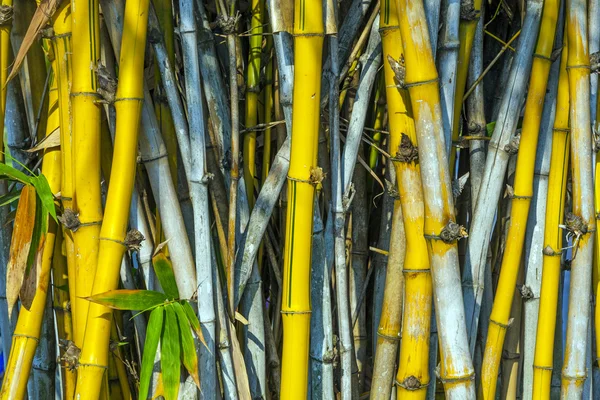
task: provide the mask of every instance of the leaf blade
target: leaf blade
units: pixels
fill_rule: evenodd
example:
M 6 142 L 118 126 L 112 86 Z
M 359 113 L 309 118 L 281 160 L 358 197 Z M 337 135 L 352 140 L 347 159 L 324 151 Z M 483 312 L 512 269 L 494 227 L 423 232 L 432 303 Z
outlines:
M 114 290 L 94 295 L 86 298 L 86 300 L 103 305 L 110 308 L 122 310 L 133 310 L 138 311 L 145 310 L 164 304 L 167 300 L 166 296 L 162 293 L 148 290 Z
M 187 316 L 180 303 L 172 303 L 177 317 L 181 338 L 181 357 L 183 364 L 199 389 L 200 389 L 200 382 L 198 372 L 198 360 L 193 337 L 191 332 L 191 328 Z
M 167 296 L 171 299 L 179 299 L 180 295 L 177 286 L 173 270 L 172 265 L 170 261 L 163 252 L 161 252 L 153 256 L 152 261 L 155 272 L 164 291 Z
M 178 396 L 181 364 L 180 359 L 180 334 L 175 311 L 173 306 L 170 304 L 165 307 L 165 322 L 163 328 L 163 333 L 161 339 L 161 367 L 163 379 L 164 391 L 165 400 L 177 400 Z
M 154 357 L 157 351 L 162 329 L 164 317 L 164 307 L 156 307 L 151 313 L 149 319 L 144 347 L 142 363 L 140 373 L 140 399 L 147 399 L 151 379 L 154 365 Z

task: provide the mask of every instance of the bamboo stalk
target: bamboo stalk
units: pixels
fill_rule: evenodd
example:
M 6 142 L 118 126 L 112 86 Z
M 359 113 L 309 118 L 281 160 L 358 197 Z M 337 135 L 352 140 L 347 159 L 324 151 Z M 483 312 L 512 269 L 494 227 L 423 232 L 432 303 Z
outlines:
M 406 77 L 405 82 L 409 92 L 416 128 L 419 161 L 423 186 L 425 213 L 424 231 L 428 246 L 435 295 L 436 316 L 442 352 L 441 378 L 445 383 L 445 390 L 447 398 L 475 399 L 474 372 L 467 341 L 464 310 L 462 306 L 462 296 L 459 280 L 458 256 L 456 242 L 461 236 L 460 228 L 455 224 L 454 207 L 450 188 L 451 182 L 445 148 L 437 74 L 431 51 L 427 28 L 418 22 L 425 20 L 425 16 L 422 2 L 401 0 L 399 4 L 399 19 L 406 64 Z
M 560 64 L 560 56 L 552 63 L 541 122 L 534 176 L 534 187 L 532 203 L 533 208 L 529 215 L 525 241 L 525 249 L 526 271 L 525 286 L 532 291 L 533 297 L 526 299 L 524 306 L 523 360 L 523 396 L 529 398 L 533 396 L 533 387 L 534 361 L 537 326 L 539 316 L 541 284 L 543 277 L 543 258 L 545 219 L 547 210 L 546 203 L 549 191 L 549 179 L 552 145 L 553 141 L 552 136 L 553 127 L 556 114 L 556 103 Z M 564 25 L 564 2 L 562 2 L 556 31 L 555 48 L 563 45 Z
M 72 0 L 72 84 L 70 90 L 72 109 L 73 161 L 73 210 L 78 216 L 81 226 L 72 233 L 75 247 L 76 283 L 75 314 L 75 343 L 77 347 L 82 348 L 89 306 L 89 302 L 83 299 L 91 295 L 93 282 L 97 266 L 100 229 L 102 221 L 102 209 L 100 187 L 101 176 L 100 163 L 100 107 L 96 102 L 99 97 L 97 93 L 97 74 L 95 70 L 99 56 L 99 10 L 98 1 Z
M 529 1 L 527 5 L 527 13 L 520 36 L 519 48 L 510 70 L 510 76 L 506 81 L 507 85 L 501 103 L 499 113 L 491 140 L 489 144 L 489 155 L 486 159 L 486 164 L 469 233 L 468 252 L 462 280 L 468 334 L 471 354 L 473 353 L 477 336 L 480 311 L 484 285 L 484 273 L 489 245 L 489 240 L 492 230 L 497 201 L 500 195 L 511 149 L 509 145 L 515 132 L 519 112 L 527 85 L 525 85 L 530 74 L 535 42 L 538 33 L 543 2 L 539 1 Z
M 129 209 L 134 184 L 137 156 L 137 138 L 144 99 L 143 84 L 143 66 L 145 51 L 145 46 L 139 44 L 146 42 L 147 20 L 149 1 L 141 1 L 137 3 L 126 3 L 124 20 L 132 22 L 123 26 L 122 49 L 119 66 L 120 81 L 117 88 L 115 104 L 117 119 L 113 163 L 106 204 L 105 217 L 100 234 L 100 244 L 98 263 L 103 266 L 102 273 L 95 276 L 92 293 L 96 294 L 116 289 L 118 284 L 119 270 L 126 247 L 126 233 Z M 105 369 L 108 364 L 108 352 L 112 312 L 109 308 L 93 303 L 90 307 L 89 317 L 86 326 L 86 338 L 79 361 L 77 386 L 75 397 L 82 399 L 91 399 L 98 398 Z
M 573 213 L 583 227 L 575 241 L 570 280 L 569 303 L 564 363 L 562 373 L 561 397 L 567 399 L 580 398 L 587 375 L 586 362 L 586 347 L 580 345 L 582 338 L 586 337 L 590 314 L 589 299 L 591 295 L 591 284 L 594 234 L 596 227 L 593 200 L 593 178 L 590 166 L 592 162 L 592 138 L 589 101 L 589 78 L 590 74 L 587 35 L 587 3 L 583 1 L 567 1 L 567 36 L 569 44 L 569 51 L 567 66 L 569 80 L 571 137 L 573 204 Z
M 311 369 L 310 382 L 310 394 L 312 399 L 331 399 L 334 395 L 334 365 L 333 322 L 331 292 L 331 271 L 325 257 L 324 228 L 319 209 L 315 204 L 313 220 L 313 233 L 311 255 L 311 299 L 312 311 L 311 316 L 310 365 Z
M 570 150 L 569 129 L 569 84 L 567 71 L 568 41 L 565 40 L 563 45 L 556 105 L 556 113 L 554 122 L 548 191 L 546 206 L 542 279 L 534 361 L 533 390 L 533 398 L 550 398 L 553 375 L 553 349 L 555 342 L 555 336 L 562 343 L 560 327 L 556 335 L 557 317 L 558 304 L 561 298 L 561 268 L 562 236 L 559 226 L 562 221 L 563 217 Z
M 441 0 L 424 0 L 424 6 L 428 29 L 433 58 L 436 60 L 437 58 L 437 45 L 439 28 L 439 24 L 441 4 Z
M 6 84 L 9 71 L 10 43 L 10 33 L 12 25 L 13 9 L 13 0 L 2 0 L 0 6 L 3 12 L 6 17 L 3 23 L 0 27 L 0 83 L 2 86 L 0 89 L 0 132 L 4 132 L 4 120 L 6 109 L 6 103 L 7 89 Z M 0 144 L 0 148 L 4 150 L 4 138 L 2 137 Z M 4 152 L 0 156 L 0 161 L 4 163 Z
M 514 191 L 510 196 L 512 208 L 505 252 L 503 256 L 499 282 L 492 310 L 483 361 L 481 393 L 483 398 L 491 399 L 495 396 L 498 371 L 505 337 L 509 322 L 511 306 L 515 287 L 519 273 L 531 200 L 533 193 L 533 179 L 537 146 L 541 122 L 541 116 L 551 64 L 550 57 L 554 40 L 559 8 L 558 1 L 544 1 L 544 6 L 539 37 L 535 51 L 536 56 L 533 62 L 531 78 L 526 104 L 522 131 L 518 151 Z
M 320 178 L 315 168 L 318 137 L 322 50 L 324 33 L 321 1 L 296 1 L 294 12 L 294 69 L 293 113 L 290 166 L 288 177 L 288 197 L 290 204 L 287 211 L 284 255 L 282 317 L 284 328 L 281 393 L 284 399 L 291 398 L 305 399 L 307 390 L 308 353 L 310 314 L 310 254 L 312 226 L 314 186 Z M 293 134 L 302 131 L 302 136 Z
M 12 343 L 0 395 L 0 399 L 20 399 L 26 394 L 27 384 L 34 361 L 36 350 L 40 342 L 45 311 L 52 311 L 47 309 L 47 296 L 50 283 L 50 272 L 55 244 L 57 225 L 51 218 L 48 223 L 48 232 L 46 233 L 39 273 L 33 269 L 29 272 L 39 274 L 36 292 L 29 310 L 24 307 L 20 309 L 16 327 L 12 339 Z M 48 182 L 53 193 L 60 191 L 61 169 L 60 151 L 55 148 L 44 151 L 42 171 Z M 49 109 L 51 113 L 48 117 L 48 135 L 58 127 L 59 123 L 57 100 L 56 80 L 53 79 L 49 99 L 52 105 Z M 36 393 L 36 397 L 43 399 L 53 398 L 54 392 L 52 384 L 51 392 L 42 391 Z M 41 375 L 33 372 L 34 382 L 38 383 Z M 53 376 L 48 382 L 53 384 Z M 36 385 L 36 389 L 42 389 Z M 48 352 L 48 357 L 52 354 Z

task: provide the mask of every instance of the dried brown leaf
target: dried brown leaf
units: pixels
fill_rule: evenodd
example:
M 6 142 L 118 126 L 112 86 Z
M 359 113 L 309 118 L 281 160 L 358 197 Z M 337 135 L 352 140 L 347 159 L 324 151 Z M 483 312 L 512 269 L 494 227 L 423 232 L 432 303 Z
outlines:
M 56 129 L 44 138 L 35 146 L 30 149 L 26 150 L 26 152 L 36 152 L 44 149 L 56 147 L 60 146 L 60 128 L 56 128 Z
M 11 243 L 9 260 L 7 266 L 7 287 L 6 294 L 8 305 L 10 318 L 12 310 L 17 301 L 23 282 L 27 265 L 29 252 L 31 245 L 36 218 L 36 195 L 35 188 L 30 185 L 25 185 L 22 190 L 16 213 Z
M 239 398 L 241 400 L 251 400 L 248 377 L 247 375 L 246 368 L 243 355 L 241 351 L 240 345 L 238 341 L 235 333 L 235 329 L 232 323 L 230 323 L 230 336 L 232 347 L 232 354 L 234 366 L 235 375 L 237 380 L 237 386 Z
M 28 310 L 30 309 L 38 288 L 44 291 L 47 291 L 47 283 L 45 288 L 39 287 L 43 282 L 47 282 L 47 280 L 42 279 L 41 275 L 42 267 L 42 258 L 45 242 L 45 234 L 40 240 L 34 261 L 28 273 L 26 274 L 20 290 L 19 297 L 21 301 L 21 305 Z
M 24 37 L 20 48 L 14 60 L 12 69 L 7 79 L 6 84 L 15 76 L 16 76 L 26 56 L 28 51 L 36 40 L 41 31 L 52 17 L 52 16 L 56 10 L 60 0 L 42 0 L 35 12 L 31 20 L 31 22 Z

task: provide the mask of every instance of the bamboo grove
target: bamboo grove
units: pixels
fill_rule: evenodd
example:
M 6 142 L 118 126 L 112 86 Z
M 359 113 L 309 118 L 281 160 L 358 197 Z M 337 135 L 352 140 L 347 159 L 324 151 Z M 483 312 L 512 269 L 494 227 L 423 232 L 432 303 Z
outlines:
M 93 400 L 122 399 L 373 399 L 599 399 L 600 391 L 600 242 L 595 231 L 600 212 L 600 0 L 0 0 L 0 289 L 0 400 L 43 399 Z

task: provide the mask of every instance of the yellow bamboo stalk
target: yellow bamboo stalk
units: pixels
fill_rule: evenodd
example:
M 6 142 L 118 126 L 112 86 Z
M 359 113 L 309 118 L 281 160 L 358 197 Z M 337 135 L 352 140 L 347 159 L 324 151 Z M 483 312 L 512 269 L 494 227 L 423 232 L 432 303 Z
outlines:
M 252 210 L 254 203 L 254 196 L 256 169 L 256 131 L 254 128 L 258 123 L 258 107 L 260 91 L 259 86 L 261 59 L 263 25 L 263 16 L 264 0 L 252 0 L 251 5 L 251 17 L 249 59 L 247 68 L 246 87 L 246 114 L 245 123 L 248 130 L 244 135 L 243 148 L 244 172 L 244 177 L 250 210 Z
M 398 80 L 408 88 L 418 142 L 418 154 L 421 173 L 424 208 L 424 230 L 430 265 L 433 271 L 438 328 L 442 355 L 440 374 L 447 398 L 475 399 L 474 371 L 469 352 L 461 287 L 456 283 L 459 279 L 458 251 L 456 241 L 463 236 L 462 230 L 456 223 L 447 154 L 444 144 L 444 133 L 442 124 L 440 95 L 437 71 L 434 63 L 424 9 L 422 1 L 408 0 L 397 0 L 400 29 L 406 64 L 406 77 L 398 76 Z
M 315 189 L 315 181 L 320 179 L 315 169 L 316 164 L 319 128 L 322 53 L 324 33 L 322 2 L 318 0 L 296 0 L 294 14 L 294 80 L 291 155 L 288 176 L 288 201 L 284 253 L 282 317 L 284 328 L 281 387 L 281 399 L 306 399 L 307 395 L 309 338 L 310 330 L 310 277 L 313 205 Z
M 0 395 L 0 399 L 22 399 L 25 394 L 35 352 L 39 342 L 47 295 L 50 283 L 50 273 L 55 245 L 57 226 L 53 220 L 49 218 L 48 232 L 46 236 L 42 256 L 41 266 L 38 277 L 38 284 L 35 296 L 29 310 L 21 307 L 12 340 L 12 344 Z M 60 150 L 56 148 L 44 149 L 42 172 L 48 182 L 53 193 L 59 192 L 61 180 L 61 169 Z M 52 78 L 49 94 L 49 112 L 47 124 L 47 135 L 59 127 L 58 96 L 56 85 L 56 80 Z
M 62 2 L 55 14 L 53 20 L 54 35 L 52 39 L 53 50 L 56 62 L 56 67 L 53 71 L 57 80 L 60 121 L 61 155 L 62 168 L 61 181 L 61 201 L 64 209 L 73 209 L 73 168 L 70 91 L 72 69 L 71 34 L 72 27 L 71 20 L 71 2 Z M 76 285 L 75 251 L 72 233 L 62 226 L 63 238 L 67 262 L 68 276 L 72 278 L 68 280 L 71 309 L 73 333 L 76 325 L 76 298 L 77 294 Z
M 452 130 L 452 141 L 457 142 L 459 138 L 460 128 L 460 117 L 462 109 L 464 92 L 468 74 L 470 57 L 474 38 L 477 25 L 480 15 L 482 0 L 471 0 L 464 3 L 471 4 L 473 8 L 470 15 L 464 15 L 461 9 L 461 18 L 459 28 L 459 39 L 460 43 L 459 48 L 457 68 L 455 93 L 454 104 L 454 110 Z M 456 146 L 451 147 L 450 165 L 451 171 L 454 171 L 456 155 Z
M 66 252 L 63 254 L 64 244 L 62 230 L 58 229 L 56 234 L 55 245 L 52 264 L 52 273 L 54 289 L 54 308 L 58 334 L 58 338 L 67 341 L 73 341 L 72 315 L 69 303 L 68 284 L 68 274 L 66 256 Z M 62 390 L 66 399 L 72 399 L 74 394 L 76 379 L 75 371 L 67 368 L 64 362 L 60 362 Z M 60 356 L 64 355 L 64 350 L 61 346 L 61 351 Z
M 506 248 L 503 255 L 500 276 L 490 318 L 490 322 L 482 366 L 482 382 L 480 387 L 482 398 L 487 399 L 495 398 L 498 371 L 512 304 L 514 291 L 518 276 L 531 200 L 533 193 L 533 180 L 537 145 L 544 101 L 551 64 L 550 57 L 554 40 L 559 7 L 559 0 L 545 0 L 540 30 L 536 47 L 526 105 L 518 154 L 509 230 L 507 236 Z
M 119 281 L 119 272 L 123 255 L 126 249 L 126 233 L 128 217 L 136 170 L 137 140 L 144 96 L 143 90 L 144 84 L 143 74 L 149 0 L 126 3 L 124 19 L 125 21 L 122 39 L 122 49 L 119 66 L 119 82 L 116 95 L 115 105 L 117 118 L 113 162 L 105 210 L 105 216 L 100 234 L 100 246 L 97 264 L 102 265 L 102 271 L 95 276 L 92 293 L 96 294 L 116 289 Z M 81 355 L 75 397 L 80 400 L 98 399 L 108 361 L 108 354 L 112 316 L 111 309 L 95 303 L 91 304 L 85 332 L 86 336 Z
M 267 176 L 271 166 L 271 154 L 272 132 L 272 128 L 268 125 L 272 122 L 273 104 L 273 65 L 275 62 L 275 57 L 270 57 L 265 68 L 265 85 L 263 90 L 264 118 L 262 122 L 267 126 L 264 133 L 263 148 L 262 173 L 261 182 L 265 182 Z M 267 54 L 272 55 L 273 49 L 273 40 L 271 36 L 267 36 L 265 50 Z M 259 257 L 260 260 L 263 257 Z
M 76 346 L 82 349 L 89 304 L 85 298 L 90 296 L 97 266 L 100 229 L 100 225 L 102 221 L 100 145 L 101 108 L 98 103 L 96 67 L 100 57 L 99 46 L 99 6 L 97 0 L 72 0 L 72 77 L 71 94 L 72 108 L 73 196 L 74 208 L 81 224 L 72 234 L 74 239 L 76 277 L 75 318 L 74 334 Z
M 4 120 L 6 108 L 6 100 L 7 90 L 6 83 L 9 71 L 9 60 L 11 52 L 10 36 L 10 32 L 12 24 L 12 16 L 7 23 L 0 25 L 0 134 L 0 150 L 3 150 L 0 154 L 0 162 L 4 162 Z M 0 5 L 10 16 L 12 13 L 13 0 L 2 0 Z
M 558 88 L 556 102 L 556 111 L 554 124 L 546 206 L 542 275 L 539 310 L 533 368 L 533 400 L 550 399 L 552 378 L 553 352 L 557 314 L 561 265 L 562 232 L 559 226 L 562 222 L 563 217 L 569 159 L 570 142 L 569 137 L 569 81 L 566 67 L 568 53 L 567 40 L 563 40 L 563 45 Z
M 389 118 L 389 151 L 394 157 L 393 162 L 395 166 L 406 238 L 406 248 L 403 269 L 405 291 L 404 300 L 403 336 L 400 348 L 400 354 L 396 382 L 398 397 L 405 399 L 424 399 L 429 381 L 428 363 L 429 351 L 429 336 L 432 301 L 432 287 L 427 247 L 424 235 L 424 210 L 423 193 L 416 145 L 417 140 L 409 96 L 407 89 L 399 87 L 392 63 L 401 64 L 403 59 L 402 39 L 400 34 L 398 8 L 395 1 L 385 0 L 382 5 L 381 25 L 383 53 L 387 58 L 384 63 L 385 84 Z M 384 301 L 380 325 L 387 324 L 383 319 L 396 318 L 400 328 L 401 303 L 396 310 L 396 316 L 387 316 L 386 309 L 396 307 Z M 393 277 L 388 275 L 386 282 L 386 293 L 388 290 L 388 280 Z M 378 351 L 384 347 L 378 345 Z M 393 279 L 401 279 L 400 275 Z

